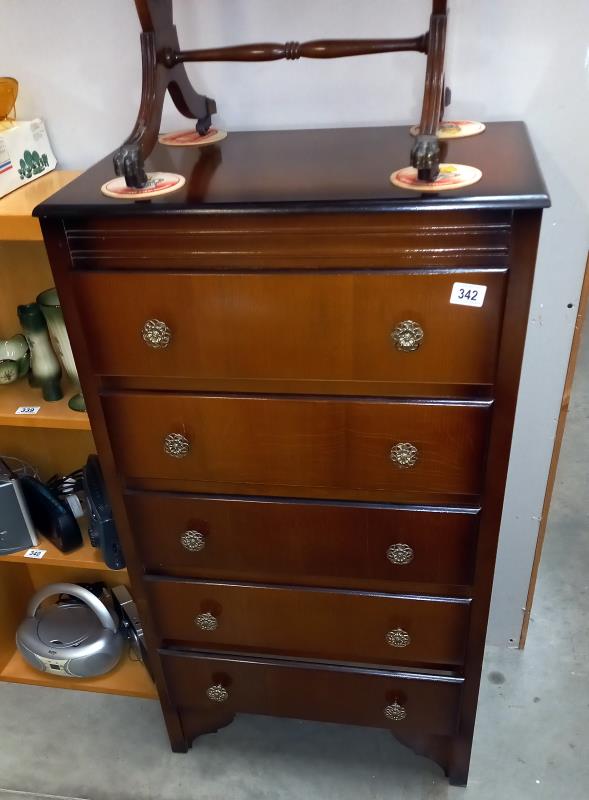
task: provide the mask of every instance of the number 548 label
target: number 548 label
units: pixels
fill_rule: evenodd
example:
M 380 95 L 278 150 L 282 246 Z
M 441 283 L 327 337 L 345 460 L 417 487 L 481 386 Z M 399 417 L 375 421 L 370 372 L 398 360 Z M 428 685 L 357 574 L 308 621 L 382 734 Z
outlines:
M 45 550 L 34 548 L 30 548 L 25 552 L 24 557 L 28 558 L 37 559 L 42 559 L 45 555 L 47 551 Z
M 485 285 L 479 285 L 463 283 L 454 283 L 450 299 L 450 303 L 460 305 L 475 307 L 482 307 L 483 305 L 487 289 Z

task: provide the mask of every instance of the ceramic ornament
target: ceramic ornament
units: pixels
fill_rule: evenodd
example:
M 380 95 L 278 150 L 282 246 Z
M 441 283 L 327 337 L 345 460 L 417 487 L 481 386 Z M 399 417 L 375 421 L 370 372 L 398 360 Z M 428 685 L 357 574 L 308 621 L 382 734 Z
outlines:
M 105 195 L 109 197 L 121 199 L 147 199 L 164 195 L 175 191 L 181 188 L 185 183 L 185 178 L 178 174 L 162 172 L 148 173 L 148 181 L 146 186 L 142 188 L 127 187 L 125 177 L 119 177 L 106 182 L 101 188 L 101 192 Z
M 219 142 L 227 137 L 227 131 L 211 128 L 206 134 L 202 135 L 193 129 L 191 130 L 178 131 L 159 135 L 158 139 L 160 143 L 168 146 L 179 147 L 199 147 Z
M 396 171 L 390 177 L 391 182 L 398 187 L 420 192 L 439 192 L 468 187 L 478 182 L 482 176 L 482 171 L 475 167 L 457 164 L 441 164 L 439 174 L 435 181 L 431 182 L 419 181 L 416 168 L 406 167 Z
M 17 334 L 7 339 L 0 339 L 0 384 L 10 383 L 25 375 L 29 371 L 30 365 L 30 351 L 28 343 L 25 337 L 21 334 Z
M 443 121 L 437 131 L 437 137 L 443 140 L 465 138 L 481 134 L 486 130 L 486 126 L 480 122 L 468 120 L 459 120 L 455 121 Z M 419 135 L 420 128 L 417 124 L 410 129 L 411 135 L 415 136 Z

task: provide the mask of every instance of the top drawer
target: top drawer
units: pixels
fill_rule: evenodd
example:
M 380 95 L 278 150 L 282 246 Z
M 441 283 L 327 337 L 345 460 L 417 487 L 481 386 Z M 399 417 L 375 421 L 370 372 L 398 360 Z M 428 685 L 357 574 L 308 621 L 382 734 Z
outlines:
M 506 278 L 506 272 L 488 270 L 453 273 L 263 273 L 253 274 L 74 273 L 73 279 L 95 371 L 101 375 L 191 382 L 188 388 L 236 391 L 282 391 L 388 395 L 405 393 L 434 396 L 468 395 L 473 387 L 493 385 Z M 455 282 L 477 285 L 479 296 L 486 290 L 481 308 L 449 304 Z

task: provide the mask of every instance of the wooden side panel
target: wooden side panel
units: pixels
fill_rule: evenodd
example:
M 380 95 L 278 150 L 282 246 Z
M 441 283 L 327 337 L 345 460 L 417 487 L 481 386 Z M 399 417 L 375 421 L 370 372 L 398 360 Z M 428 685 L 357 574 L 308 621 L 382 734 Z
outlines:
M 33 428 L 0 426 L 0 454 L 20 458 L 38 469 L 42 479 L 47 479 L 57 473 L 67 474 L 83 466 L 89 454 L 96 451 L 92 434 L 88 431 Z
M 40 292 L 53 285 L 53 279 L 43 242 L 28 242 L 0 241 L 0 338 L 7 338 L 22 331 L 17 315 L 17 305 L 34 302 Z
M 488 450 L 483 506 L 475 575 L 475 584 L 465 671 L 465 686 L 461 706 L 459 733 L 454 743 L 449 778 L 465 785 L 468 775 L 486 634 L 498 539 L 502 513 L 517 399 L 541 219 L 541 211 L 522 211 L 514 215 L 514 240 L 511 255 L 511 269 L 500 348 L 495 406 Z
M 26 566 L 18 566 L 11 564 L 3 564 L 0 559 L 0 675 L 14 653 L 16 630 L 25 616 L 27 604 L 34 591 Z

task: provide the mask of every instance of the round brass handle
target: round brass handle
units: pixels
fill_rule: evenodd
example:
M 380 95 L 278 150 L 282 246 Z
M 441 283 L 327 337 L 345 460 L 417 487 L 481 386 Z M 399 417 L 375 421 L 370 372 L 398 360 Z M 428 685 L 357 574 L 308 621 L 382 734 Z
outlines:
M 187 530 L 181 535 L 180 540 L 182 547 L 189 552 L 199 552 L 204 549 L 206 543 L 206 539 L 205 535 L 198 531 L 194 530 Z
M 215 631 L 218 627 L 218 620 L 211 612 L 205 612 L 197 615 L 194 621 L 197 627 L 201 630 L 207 632 L 211 632 Z
M 411 468 L 417 463 L 419 455 L 418 449 L 414 444 L 404 442 L 394 444 L 390 451 L 390 457 L 391 461 L 401 468 Z
M 164 439 L 164 451 L 168 456 L 179 459 L 187 456 L 190 451 L 190 442 L 183 434 L 177 433 L 169 433 Z
M 397 349 L 402 352 L 413 352 L 418 349 L 424 337 L 424 332 L 421 326 L 417 323 L 411 320 L 405 320 L 396 325 L 391 334 L 391 337 Z
M 385 638 L 388 645 L 395 648 L 404 648 L 411 644 L 411 637 L 406 631 L 400 628 L 396 628 L 388 632 Z
M 165 322 L 157 319 L 149 319 L 144 324 L 141 331 L 144 342 L 150 347 L 154 349 L 163 349 L 167 348 L 171 341 L 171 331 Z
M 216 684 L 211 686 L 207 689 L 206 694 L 209 700 L 216 703 L 222 703 L 227 701 L 229 697 L 229 694 L 227 690 L 224 686 L 220 684 Z
M 387 719 L 396 722 L 403 721 L 407 716 L 407 712 L 404 706 L 395 701 L 393 703 L 385 707 L 384 714 Z
M 404 566 L 410 564 L 414 557 L 414 551 L 408 544 L 401 543 L 390 545 L 387 551 L 387 558 L 392 564 Z

